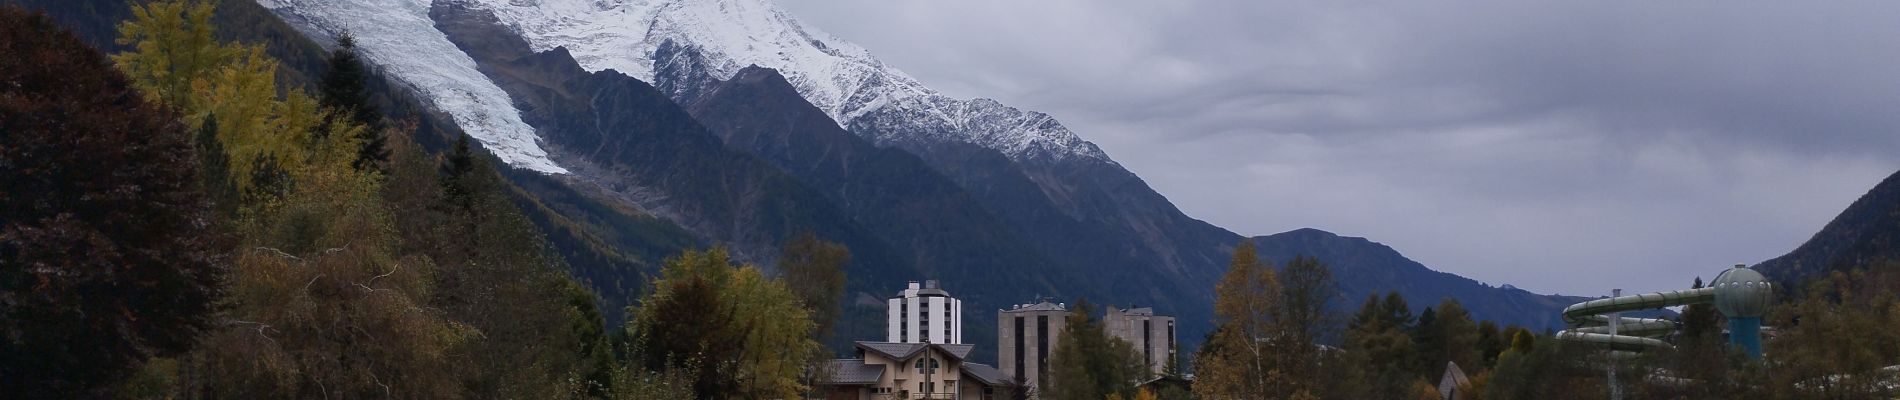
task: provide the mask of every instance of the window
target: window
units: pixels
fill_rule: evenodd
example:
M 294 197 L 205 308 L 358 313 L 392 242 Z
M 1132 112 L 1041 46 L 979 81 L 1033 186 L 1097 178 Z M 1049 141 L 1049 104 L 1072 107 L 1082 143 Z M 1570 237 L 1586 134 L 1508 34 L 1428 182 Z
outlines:
M 1049 317 L 1046 315 L 1039 315 L 1037 319 L 1038 321 L 1037 357 L 1036 370 L 1040 373 L 1047 373 L 1045 367 L 1049 348 Z
M 1014 317 L 1014 328 L 1013 332 L 1014 340 L 1014 376 L 1019 377 L 1024 377 L 1025 359 L 1025 347 L 1024 338 L 1026 334 L 1024 327 L 1025 318 L 1021 316 Z
M 1142 326 L 1142 349 L 1144 357 L 1144 362 L 1151 366 L 1154 364 L 1152 352 L 1153 346 L 1151 320 L 1144 319 Z

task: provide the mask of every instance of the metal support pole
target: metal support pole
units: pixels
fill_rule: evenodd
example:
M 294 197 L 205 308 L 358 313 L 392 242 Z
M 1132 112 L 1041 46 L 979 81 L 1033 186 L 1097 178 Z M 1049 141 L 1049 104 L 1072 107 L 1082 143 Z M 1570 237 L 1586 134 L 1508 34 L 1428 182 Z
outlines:
M 1623 400 L 1622 392 L 1617 377 L 1617 358 L 1613 354 L 1608 358 L 1609 364 L 1607 380 L 1609 388 L 1610 400 Z M 1613 338 L 1618 337 L 1621 320 L 1620 311 L 1609 313 L 1609 335 Z M 1621 297 L 1622 289 L 1613 289 L 1613 293 L 1612 298 Z

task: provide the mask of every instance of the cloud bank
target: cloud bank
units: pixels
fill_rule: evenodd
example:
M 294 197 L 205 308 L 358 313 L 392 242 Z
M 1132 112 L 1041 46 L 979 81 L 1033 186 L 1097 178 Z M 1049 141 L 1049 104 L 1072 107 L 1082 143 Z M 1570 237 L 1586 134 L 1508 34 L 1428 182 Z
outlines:
M 953 97 L 985 97 L 1052 114 L 1138 174 L 1191 215 L 1251 236 L 1312 227 L 1383 242 L 1432 267 L 1489 282 L 1564 294 L 1605 294 L 1613 287 L 1634 290 L 1674 289 L 1736 263 L 1755 263 L 1791 250 L 1882 178 L 1900 168 L 1900 28 L 1900 3 L 1374 2 L 1359 1 L 1071 0 L 1008 1 L 781 0 L 806 22 L 864 46 L 884 60 Z

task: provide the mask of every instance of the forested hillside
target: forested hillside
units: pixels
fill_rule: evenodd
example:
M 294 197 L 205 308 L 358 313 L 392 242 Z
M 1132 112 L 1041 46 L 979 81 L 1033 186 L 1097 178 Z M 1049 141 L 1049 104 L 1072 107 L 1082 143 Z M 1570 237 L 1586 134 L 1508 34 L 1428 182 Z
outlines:
M 437 152 L 417 142 L 432 123 L 413 115 L 383 114 L 372 95 L 378 91 L 346 40 L 337 44 L 309 74 L 287 73 L 267 42 L 246 44 L 218 38 L 230 21 L 217 1 L 130 4 L 110 57 L 49 18 L 8 4 L 0 8 L 0 97 L 0 205 L 0 371 L 0 398 L 561 398 L 566 397 L 677 398 L 708 389 L 707 397 L 789 397 L 805 389 L 801 367 L 818 354 L 808 297 L 752 267 L 729 264 L 722 251 L 678 253 L 694 242 L 661 236 L 612 239 L 643 243 L 655 252 L 681 254 L 658 280 L 630 268 L 626 292 L 665 297 L 665 282 L 699 282 L 681 290 L 727 293 L 681 305 L 652 300 L 635 309 L 650 321 L 678 307 L 718 307 L 730 322 L 698 321 L 695 336 L 667 332 L 683 324 L 611 325 L 594 291 L 570 276 L 563 249 L 543 235 L 533 216 L 555 208 L 598 207 L 580 199 L 529 200 L 465 139 L 449 137 Z M 668 337 L 725 337 L 724 344 L 780 349 L 770 354 L 712 354 L 688 344 L 653 342 Z M 823 277 L 840 267 L 832 260 L 801 269 Z M 579 215 L 628 215 L 621 210 L 593 209 Z
M 1808 280 L 1826 276 L 1833 272 L 1847 272 L 1890 265 L 1900 261 L 1900 172 L 1896 172 L 1871 189 L 1824 226 L 1807 241 L 1787 254 L 1760 263 L 1754 267 L 1787 287 L 1796 288 Z

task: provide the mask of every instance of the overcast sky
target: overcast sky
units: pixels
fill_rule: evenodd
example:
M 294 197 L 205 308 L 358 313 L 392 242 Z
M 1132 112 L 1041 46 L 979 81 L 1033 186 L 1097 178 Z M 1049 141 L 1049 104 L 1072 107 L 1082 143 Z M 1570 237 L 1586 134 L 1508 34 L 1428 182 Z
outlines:
M 1435 269 L 1546 293 L 1605 295 L 1613 286 L 1640 292 L 1680 288 L 1736 263 L 1756 263 L 1791 250 L 1900 165 L 1900 2 L 1720 2 L 1540 1 L 1440 2 L 1138 0 L 779 0 L 802 20 L 867 48 L 882 59 L 955 98 L 986 97 L 1053 115 L 1139 175 L 1190 215 L 1250 236 L 1311 227 L 1382 242 Z

